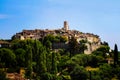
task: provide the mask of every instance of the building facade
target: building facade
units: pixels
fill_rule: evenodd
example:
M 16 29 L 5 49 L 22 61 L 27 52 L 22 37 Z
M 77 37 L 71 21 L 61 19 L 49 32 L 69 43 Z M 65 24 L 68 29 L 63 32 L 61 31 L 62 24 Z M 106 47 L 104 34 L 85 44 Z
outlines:
M 64 21 L 64 24 L 62 29 L 50 30 L 46 29 L 46 30 L 37 29 L 33 30 L 23 30 L 22 32 L 16 33 L 13 37 L 13 39 L 25 40 L 26 39 L 35 39 L 39 40 L 50 34 L 55 36 L 59 35 L 60 36 L 66 36 L 64 37 L 68 38 L 68 41 L 71 37 L 75 37 L 78 42 L 81 40 L 86 40 L 87 41 L 86 45 L 88 49 L 84 52 L 87 54 L 89 54 L 100 46 L 101 40 L 98 35 L 96 35 L 89 33 L 85 33 L 75 30 L 69 30 L 69 26 L 67 21 Z M 60 44 L 63 45 L 65 44 Z M 59 43 L 58 45 L 60 45 Z

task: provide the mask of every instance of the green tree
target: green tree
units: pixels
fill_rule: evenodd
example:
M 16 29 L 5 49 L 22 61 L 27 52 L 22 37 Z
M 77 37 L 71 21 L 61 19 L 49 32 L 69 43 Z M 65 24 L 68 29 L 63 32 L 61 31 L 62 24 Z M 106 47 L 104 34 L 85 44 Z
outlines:
M 16 57 L 12 50 L 5 48 L 1 48 L 0 51 L 0 64 L 5 64 L 4 68 L 5 67 L 13 67 L 15 64 L 15 59 Z
M 94 55 L 100 56 L 104 58 L 108 58 L 107 57 L 106 53 L 110 55 L 109 51 L 110 47 L 105 45 L 106 46 L 103 45 L 99 47 L 99 48 L 92 52 Z
M 46 36 L 43 38 L 43 44 L 45 44 L 48 39 L 50 42 L 54 42 L 55 40 L 55 36 L 54 36 L 50 34 Z
M 105 42 L 100 43 L 105 46 L 109 46 L 108 42 L 104 41 Z
M 37 62 L 38 59 L 37 58 L 39 54 L 39 49 L 40 49 L 42 44 L 41 43 L 40 41 L 36 40 L 34 40 L 34 44 L 32 45 L 33 57 L 33 61 Z
M 70 55 L 71 57 L 76 54 L 78 53 L 79 49 L 79 45 L 77 41 L 73 36 L 69 41 L 69 47 Z
M 114 66 L 118 65 L 118 51 L 117 44 L 115 44 L 114 51 Z
M 52 72 L 53 74 L 57 74 L 57 66 L 56 57 L 56 53 L 54 51 L 52 54 Z
M 14 51 L 15 50 L 19 48 L 26 49 L 27 42 L 26 41 L 28 40 L 13 40 L 11 43 L 11 47 Z
M 88 74 L 86 70 L 81 66 L 77 66 L 79 65 L 75 66 L 75 68 L 71 71 L 70 75 L 72 80 L 87 80 L 88 78 Z
M 98 75 L 102 77 L 100 78 L 103 80 L 111 80 L 114 75 L 113 74 L 113 68 L 108 64 L 104 64 L 100 66 L 99 69 L 100 75 Z
M 41 75 L 47 71 L 46 62 L 46 55 L 47 53 L 45 47 L 44 47 L 41 45 L 39 49 L 39 52 L 36 57 L 37 61 L 36 62 L 36 68 L 37 76 L 40 76 L 42 79 L 42 76 Z
M 60 36 L 60 41 L 63 42 L 67 42 L 68 40 L 69 39 L 65 36 Z
M 87 42 L 87 40 L 80 40 L 79 44 L 80 42 L 79 46 L 80 44 L 79 49 L 80 53 L 84 53 L 84 50 L 88 49 L 87 48 L 87 46 L 85 45 Z
M 72 57 L 71 58 L 71 59 L 67 61 L 68 64 L 75 63 L 73 64 L 77 64 L 81 66 L 88 66 L 97 67 L 99 62 L 101 62 L 102 58 L 98 56 L 92 55 L 80 54 L 78 54 Z
M 27 52 L 26 50 L 27 56 L 27 60 L 26 58 L 27 63 L 27 67 L 26 76 L 31 80 L 32 78 L 33 67 L 32 66 L 32 50 L 31 46 L 28 45 L 27 48 Z
M 21 67 L 25 67 L 25 57 L 26 51 L 24 49 L 20 48 L 19 48 L 15 50 L 16 58 L 17 66 Z
M 120 80 L 120 67 L 119 66 L 115 66 L 117 67 L 113 68 L 113 75 L 115 76 Z
M 52 44 L 48 39 L 45 44 L 46 47 L 50 49 L 52 48 Z

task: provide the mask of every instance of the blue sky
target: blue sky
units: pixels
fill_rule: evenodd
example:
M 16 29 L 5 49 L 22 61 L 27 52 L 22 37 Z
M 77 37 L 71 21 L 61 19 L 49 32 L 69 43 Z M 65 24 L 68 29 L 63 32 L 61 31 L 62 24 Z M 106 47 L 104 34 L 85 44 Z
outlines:
M 10 39 L 15 33 L 20 32 L 24 29 L 57 29 L 63 27 L 63 21 L 68 21 L 70 28 L 71 29 L 80 30 L 78 31 L 93 33 L 99 35 L 102 41 L 107 41 L 111 47 L 112 48 L 113 48 L 115 43 L 120 47 L 120 35 L 119 37 L 120 31 L 120 7 L 120 0 L 0 0 L 0 39 Z

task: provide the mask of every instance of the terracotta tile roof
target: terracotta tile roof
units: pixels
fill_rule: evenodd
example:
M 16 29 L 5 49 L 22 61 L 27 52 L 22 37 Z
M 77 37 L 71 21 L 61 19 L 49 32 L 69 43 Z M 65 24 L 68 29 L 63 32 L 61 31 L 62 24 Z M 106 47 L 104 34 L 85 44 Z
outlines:
M 11 80 L 27 80 L 20 75 L 21 74 L 15 73 L 7 73 L 6 75 L 6 79 L 7 78 Z
M 0 40 L 0 44 L 10 44 L 10 43 L 6 41 Z

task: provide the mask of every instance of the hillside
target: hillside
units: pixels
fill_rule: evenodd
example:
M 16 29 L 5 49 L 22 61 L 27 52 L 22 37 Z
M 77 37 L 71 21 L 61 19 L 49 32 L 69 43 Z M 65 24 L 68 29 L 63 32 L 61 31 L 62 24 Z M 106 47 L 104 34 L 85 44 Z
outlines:
M 64 21 L 64 27 L 62 29 L 50 30 L 46 29 L 46 30 L 37 29 L 33 30 L 24 30 L 21 32 L 15 34 L 12 38 L 15 39 L 23 40 L 27 39 L 31 39 L 36 40 L 34 39 L 40 40 L 47 36 L 47 35 L 60 36 L 67 38 L 68 42 L 67 40 L 68 43 L 71 38 L 72 37 L 77 38 L 75 39 L 79 42 L 81 40 L 86 40 L 87 41 L 86 45 L 88 49 L 84 52 L 87 54 L 91 54 L 90 53 L 95 50 L 99 47 L 100 47 L 101 41 L 101 40 L 98 35 L 96 35 L 89 33 L 85 33 L 75 30 L 69 30 L 69 26 L 67 21 Z

